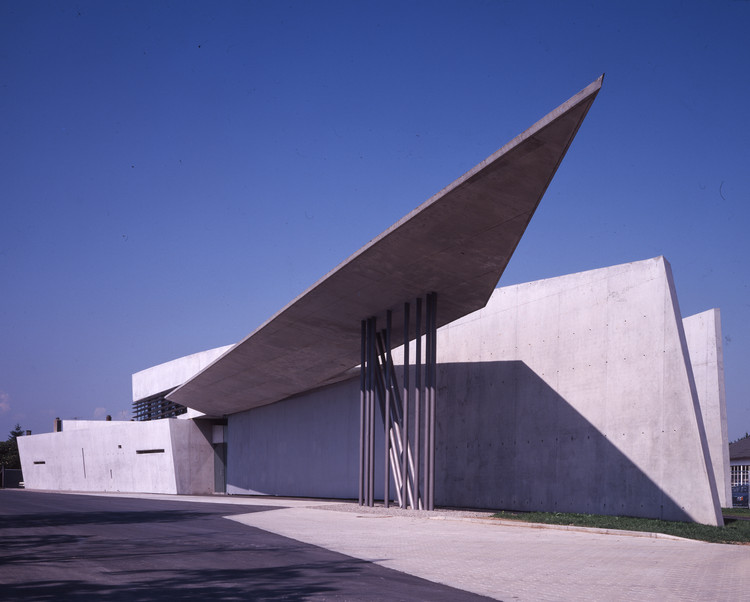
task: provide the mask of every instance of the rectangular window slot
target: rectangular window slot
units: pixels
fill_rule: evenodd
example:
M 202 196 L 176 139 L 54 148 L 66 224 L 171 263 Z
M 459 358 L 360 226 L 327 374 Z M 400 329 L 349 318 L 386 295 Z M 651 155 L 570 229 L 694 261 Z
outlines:
M 34 461 L 33 463 L 36 465 L 41 465 L 46 464 L 46 461 Z
M 165 449 L 145 449 L 143 450 L 136 450 L 136 454 L 149 454 L 160 453 L 164 453 Z

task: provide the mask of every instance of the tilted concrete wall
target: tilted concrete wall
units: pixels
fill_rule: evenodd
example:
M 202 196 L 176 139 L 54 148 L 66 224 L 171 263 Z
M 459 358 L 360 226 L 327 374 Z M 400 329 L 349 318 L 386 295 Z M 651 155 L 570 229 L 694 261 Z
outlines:
M 684 318 L 683 323 L 703 419 L 705 425 L 721 507 L 731 507 L 731 481 L 725 395 L 723 353 L 721 328 L 720 309 L 714 308 L 698 314 Z
M 661 258 L 495 290 L 488 306 L 438 331 L 438 386 L 436 503 L 440 505 L 632 515 L 720 524 L 719 497 L 669 264 Z M 228 492 L 356 497 L 358 446 L 358 383 L 356 379 L 265 407 L 229 417 Z
M 669 264 L 660 258 L 498 289 L 485 308 L 442 329 L 438 334 L 439 374 L 436 498 L 444 504 L 644 516 L 718 524 L 721 518 L 717 491 Z
M 71 491 L 178 493 L 211 493 L 213 489 L 213 451 L 210 443 L 194 422 L 166 419 L 142 422 L 92 421 L 73 421 L 69 428 L 68 421 L 63 421 L 63 432 L 18 437 L 18 441 L 26 489 Z M 136 453 L 140 450 L 165 450 L 157 453 Z
M 177 492 L 183 494 L 207 494 L 214 493 L 214 449 L 212 443 L 212 431 L 213 425 L 210 421 L 194 420 L 177 420 L 170 420 L 170 434 L 175 470 L 175 479 Z
M 19 441 L 19 449 L 25 473 L 25 486 L 29 489 L 82 491 L 104 491 L 203 494 L 214 492 L 214 450 L 212 444 L 212 424 L 206 421 L 166 419 L 140 422 L 64 420 L 62 432 L 28 436 Z M 134 402 L 167 391 L 183 383 L 230 349 L 231 345 L 186 356 L 142 371 L 132 376 Z M 157 453 L 136 453 L 137 450 L 162 450 Z M 203 415 L 199 412 L 189 411 L 187 418 Z

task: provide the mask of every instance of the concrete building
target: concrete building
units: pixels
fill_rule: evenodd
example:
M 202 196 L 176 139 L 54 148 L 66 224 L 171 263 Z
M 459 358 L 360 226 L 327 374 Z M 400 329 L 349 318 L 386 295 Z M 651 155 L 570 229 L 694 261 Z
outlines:
M 487 306 L 438 330 L 438 384 L 436 501 L 437 505 L 634 515 L 718 524 L 717 507 L 731 505 L 718 311 L 713 309 L 681 321 L 669 264 L 662 257 L 495 290 Z M 150 491 L 164 493 L 210 493 L 248 494 L 349 498 L 357 497 L 358 376 L 271 404 L 216 420 L 193 411 L 181 417 L 143 422 L 64 421 L 62 432 L 19 438 L 27 488 L 92 491 Z M 174 388 L 231 347 L 223 347 L 156 366 L 133 375 L 134 403 Z M 397 370 L 402 370 L 402 348 L 393 351 Z
M 175 406 L 164 400 L 165 395 L 200 371 L 232 346 L 226 346 L 183 357 L 133 374 L 132 381 L 134 422 L 64 420 L 56 423 L 56 432 L 23 437 L 18 440 L 27 489 L 108 492 L 146 492 L 176 494 L 206 494 L 224 492 L 226 447 L 224 435 L 226 421 L 207 418 L 202 413 Z
M 601 77 L 359 250 L 235 346 L 172 361 L 134 375 L 134 408 L 139 419 L 171 417 L 126 425 L 77 429 L 64 422 L 62 432 L 25 438 L 21 448 L 26 482 L 31 488 L 110 487 L 185 492 L 223 491 L 230 493 L 358 498 L 361 504 L 372 505 L 377 498 L 407 507 L 432 509 L 436 504 L 528 510 L 560 510 L 653 517 L 721 524 L 720 501 L 726 494 L 726 424 L 718 311 L 702 314 L 683 324 L 668 263 L 661 258 L 495 290 L 496 285 L 601 87 Z M 46 465 L 53 454 L 77 469 Z M 197 473 L 185 477 L 184 459 Z
M 720 524 L 720 506 L 727 499 L 726 422 L 717 350 L 721 337 L 693 336 L 688 347 L 668 262 L 659 258 L 495 290 L 486 307 L 438 330 L 438 383 L 436 504 L 452 506 L 619 514 Z M 271 405 L 228 416 L 228 493 L 355 497 L 358 409 L 354 403 L 360 383 L 354 378 Z M 711 311 L 686 319 L 689 329 L 708 321 L 717 329 L 718 312 Z M 703 397 L 698 396 L 690 350 L 698 359 Z M 712 369 L 714 390 L 710 390 L 706 373 Z M 716 442 L 716 462 L 712 459 L 710 442 Z M 393 356 L 398 366 L 402 351 L 396 350 Z

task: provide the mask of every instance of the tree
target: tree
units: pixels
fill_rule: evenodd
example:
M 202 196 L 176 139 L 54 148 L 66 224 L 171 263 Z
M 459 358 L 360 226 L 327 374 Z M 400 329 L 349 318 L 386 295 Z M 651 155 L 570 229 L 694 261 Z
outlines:
M 22 435 L 24 431 L 21 428 L 20 424 L 16 424 L 14 429 L 10 433 L 9 438 L 5 441 L 0 443 L 0 465 L 4 466 L 9 469 L 20 469 L 21 467 L 19 451 L 18 450 L 17 437 Z

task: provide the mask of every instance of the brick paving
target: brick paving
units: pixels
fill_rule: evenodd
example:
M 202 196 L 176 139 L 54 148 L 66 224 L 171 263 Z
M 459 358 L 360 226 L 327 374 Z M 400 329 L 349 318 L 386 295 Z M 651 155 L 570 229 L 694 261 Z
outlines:
M 380 509 L 373 512 L 354 505 L 345 511 L 335 506 L 322 505 L 315 507 L 296 507 L 232 517 L 243 523 L 453 587 L 502 600 L 745 600 L 750 592 L 750 546 L 726 545 L 676 539 L 530 527 L 500 523 L 459 513 L 436 513 L 417 517 L 405 515 L 397 510 Z
M 230 516 L 238 522 L 470 592 L 502 600 L 558 601 L 565 600 L 745 600 L 750 594 L 750 546 L 715 544 L 647 534 L 628 534 L 581 529 L 541 528 L 519 523 L 489 520 L 489 513 L 452 511 L 420 512 L 402 511 L 397 508 L 363 508 L 351 503 L 274 498 L 159 496 L 136 494 L 128 497 L 136 497 L 246 505 L 278 506 L 276 510 Z

